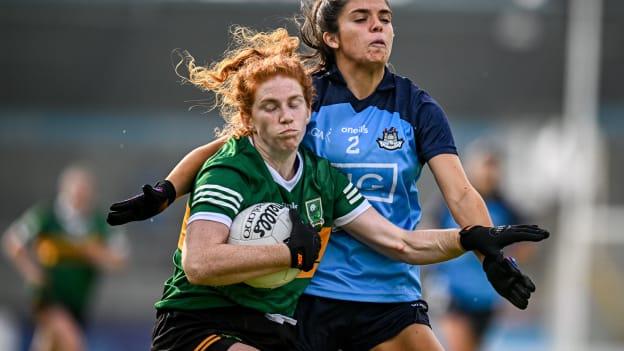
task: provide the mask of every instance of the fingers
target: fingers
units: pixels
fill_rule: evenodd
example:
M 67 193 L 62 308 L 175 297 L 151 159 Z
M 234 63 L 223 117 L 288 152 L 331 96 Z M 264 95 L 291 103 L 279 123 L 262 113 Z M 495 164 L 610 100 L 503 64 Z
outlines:
M 535 286 L 531 279 L 522 273 L 512 257 L 505 257 L 501 254 L 494 256 L 486 257 L 483 263 L 483 266 L 489 281 L 498 293 L 519 309 L 526 309 L 528 305 L 531 295 L 535 290 Z
M 523 275 L 513 280 L 511 284 L 509 291 L 509 293 L 506 297 L 512 304 L 518 308 L 523 310 L 528 307 L 529 300 L 531 296 L 531 293 L 535 291 L 535 286 L 531 280 L 527 276 Z
M 129 205 L 136 197 L 135 195 L 135 197 L 119 202 L 115 203 L 110 206 L 110 210 L 113 211 L 122 211 L 127 209 Z M 139 196 L 141 195 L 136 195 Z
M 512 290 L 508 296 L 505 297 L 513 304 L 513 305 L 522 310 L 526 309 L 528 306 L 528 297 L 523 297 L 516 291 Z
M 523 282 L 519 279 L 515 280 L 512 287 L 512 291 L 518 295 L 520 297 L 527 300 L 531 297 L 531 293 L 528 288 L 529 287 L 524 286 Z
M 125 211 L 121 212 L 109 212 L 106 219 L 107 223 L 112 226 L 121 225 L 129 222 L 129 212 Z
M 522 232 L 528 235 L 529 234 L 533 235 L 541 240 L 548 238 L 551 234 L 546 230 L 541 228 L 536 225 L 515 225 L 510 227 L 510 229 L 517 232 Z
M 528 276 L 524 275 L 523 274 L 522 281 L 522 285 L 527 288 L 526 289 L 532 293 L 533 292 L 535 292 L 536 287 L 532 281 Z
M 501 248 L 510 245 L 514 243 L 525 241 L 538 242 L 546 239 L 550 236 L 549 232 L 540 228 L 536 226 L 530 225 L 521 225 L 517 226 L 512 226 L 508 229 L 504 231 L 502 235 L 500 235 L 500 240 Z

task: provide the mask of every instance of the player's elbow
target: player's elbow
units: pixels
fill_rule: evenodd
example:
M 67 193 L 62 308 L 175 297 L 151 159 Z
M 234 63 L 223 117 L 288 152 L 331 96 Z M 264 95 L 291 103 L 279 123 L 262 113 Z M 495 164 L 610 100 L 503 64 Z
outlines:
M 182 254 L 182 268 L 185 274 L 187 279 L 191 284 L 200 285 L 210 285 L 210 278 L 213 273 L 213 268 L 210 262 L 200 262 L 199 258 L 192 254 Z
M 404 262 L 412 264 L 418 264 L 416 261 L 419 257 L 415 252 L 414 248 L 401 238 L 395 238 L 395 239 L 383 243 L 382 248 L 384 254 L 388 257 L 395 260 Z

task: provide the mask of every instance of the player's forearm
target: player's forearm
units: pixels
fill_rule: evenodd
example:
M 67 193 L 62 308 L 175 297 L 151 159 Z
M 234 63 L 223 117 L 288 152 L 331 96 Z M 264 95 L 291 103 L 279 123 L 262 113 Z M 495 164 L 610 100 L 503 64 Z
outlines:
M 480 194 L 471 186 L 470 186 L 463 195 L 456 201 L 448 201 L 447 204 L 456 223 L 458 223 L 461 228 L 472 225 L 493 226 L 486 204 Z M 483 261 L 484 257 L 480 252 L 474 252 L 480 261 Z
M 447 204 L 455 221 L 462 228 L 471 225 L 493 226 L 488 210 L 484 201 L 478 192 L 472 187 L 471 187 L 463 193 L 461 197 L 456 200 L 448 201 Z
M 169 174 L 166 179 L 172 183 L 176 191 L 177 197 L 187 194 L 191 189 L 194 180 L 197 174 L 206 160 L 216 153 L 225 142 L 226 138 L 222 137 L 193 150 L 184 157 L 174 168 Z
M 198 285 L 226 285 L 238 283 L 249 279 L 289 268 L 291 263 L 290 251 L 286 245 L 254 246 L 219 244 L 201 252 L 183 252 L 182 264 L 187 278 L 191 283 Z
M 111 271 L 121 269 L 125 265 L 126 257 L 118 253 L 114 250 L 98 242 L 91 242 L 86 244 L 83 250 L 87 259 L 101 269 Z
M 370 208 L 351 222 L 342 227 L 356 238 L 387 257 L 413 264 L 427 264 L 445 261 L 460 255 L 464 252 L 459 241 L 459 233 L 458 229 L 442 230 L 429 230 L 407 231 L 394 225 L 372 208 Z
M 465 252 L 460 243 L 458 229 L 447 229 L 445 230 L 435 229 L 429 230 L 418 230 L 406 233 L 403 237 L 405 245 L 400 255 L 401 260 L 413 264 L 419 264 L 419 265 L 436 263 L 449 260 L 459 256 Z
M 3 245 L 6 253 L 22 277 L 28 282 L 37 284 L 41 282 L 43 278 L 43 274 L 42 270 L 36 262 L 31 257 L 26 246 L 23 246 L 12 234 L 8 233 L 3 237 Z

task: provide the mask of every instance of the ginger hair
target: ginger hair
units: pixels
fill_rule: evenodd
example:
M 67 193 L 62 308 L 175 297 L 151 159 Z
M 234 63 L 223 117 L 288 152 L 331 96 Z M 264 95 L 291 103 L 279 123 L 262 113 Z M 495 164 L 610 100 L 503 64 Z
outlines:
M 298 51 L 299 45 L 299 39 L 289 35 L 286 29 L 280 28 L 270 32 L 256 32 L 244 27 L 235 27 L 232 31 L 232 46 L 224 54 L 223 59 L 206 66 L 196 65 L 195 60 L 188 52 L 184 52 L 182 61 L 176 66 L 176 70 L 184 64 L 188 70 L 188 77 L 178 74 L 182 79 L 205 91 L 212 91 L 215 95 L 214 108 L 218 107 L 222 116 L 226 122 L 224 128 L 217 132 L 218 136 L 240 137 L 251 135 L 250 123 L 252 106 L 254 101 L 256 91 L 259 85 L 276 76 L 283 76 L 295 79 L 301 85 L 307 108 L 311 107 L 313 92 L 312 82 L 304 63 Z

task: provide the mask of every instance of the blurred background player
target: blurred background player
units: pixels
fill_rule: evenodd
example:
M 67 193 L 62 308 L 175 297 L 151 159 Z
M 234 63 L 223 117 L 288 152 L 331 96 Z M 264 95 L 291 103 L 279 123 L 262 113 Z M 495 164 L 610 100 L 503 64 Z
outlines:
M 432 276 L 431 280 L 442 283 L 443 288 L 433 291 L 443 295 L 433 299 L 448 302 L 448 310 L 439 318 L 439 325 L 449 351 L 475 351 L 480 349 L 490 323 L 502 301 L 489 283 L 477 258 L 470 255 L 464 255 L 456 259 L 432 266 L 428 269 Z M 466 157 L 466 173 L 474 187 L 484 199 L 494 225 L 511 225 L 523 222 L 523 219 L 516 210 L 503 195 L 500 188 L 502 176 L 502 161 L 500 151 L 495 144 L 478 139 L 467 148 Z M 441 200 L 433 226 L 444 228 L 457 228 L 458 226 L 444 202 Z M 532 247 L 527 245 L 515 246 L 510 252 L 522 262 L 533 252 Z
M 87 349 L 84 332 L 86 311 L 100 270 L 113 270 L 119 268 L 124 264 L 127 253 L 124 237 L 118 233 L 112 233 L 100 212 L 94 208 L 95 178 L 88 169 L 81 166 L 74 165 L 65 169 L 60 175 L 58 185 L 58 194 L 53 202 L 45 202 L 34 206 L 27 211 L 7 229 L 3 238 L 4 248 L 8 256 L 21 274 L 32 292 L 35 322 L 35 330 L 30 350 L 57 350 L 70 351 Z

